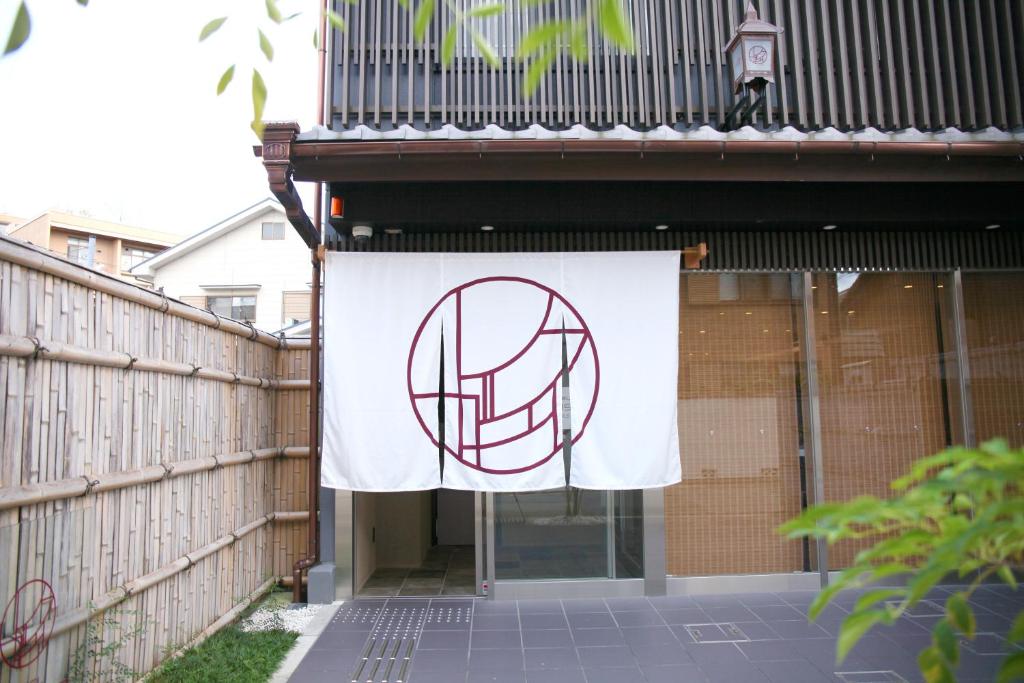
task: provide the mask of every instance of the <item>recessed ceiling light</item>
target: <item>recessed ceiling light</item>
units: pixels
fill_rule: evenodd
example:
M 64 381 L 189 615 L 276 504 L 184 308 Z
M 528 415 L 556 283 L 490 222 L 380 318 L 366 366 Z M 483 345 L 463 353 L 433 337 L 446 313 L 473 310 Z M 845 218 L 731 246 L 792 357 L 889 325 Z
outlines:
M 944 285 L 940 283 L 940 284 L 937 285 L 937 288 L 944 288 Z
M 403 233 L 401 228 L 394 227 L 384 228 L 384 233 L 391 235 L 398 235 Z
M 490 225 L 483 225 L 479 228 L 482 230 L 480 231 L 489 232 L 494 230 L 494 226 Z
M 848 310 L 848 315 L 852 315 L 856 312 L 853 310 Z
M 751 311 L 747 311 L 746 310 L 745 315 L 752 315 L 752 312 Z
M 902 287 L 905 289 L 909 289 L 913 288 L 913 285 L 911 284 L 906 284 Z
M 824 310 L 820 312 L 824 315 L 829 313 L 828 312 L 827 310 Z
M 770 331 L 767 329 L 763 329 L 762 331 L 763 333 L 767 333 Z
M 700 332 L 700 334 L 705 334 L 706 332 L 707 331 L 702 329 L 698 332 Z
M 838 226 L 834 224 L 829 224 L 822 226 L 822 230 L 829 231 L 834 230 L 838 228 Z
M 990 224 L 985 226 L 986 231 L 987 230 L 993 230 L 998 229 L 1002 226 L 999 224 Z
M 663 231 L 668 229 L 670 227 L 666 224 L 657 224 L 654 229 L 659 231 Z

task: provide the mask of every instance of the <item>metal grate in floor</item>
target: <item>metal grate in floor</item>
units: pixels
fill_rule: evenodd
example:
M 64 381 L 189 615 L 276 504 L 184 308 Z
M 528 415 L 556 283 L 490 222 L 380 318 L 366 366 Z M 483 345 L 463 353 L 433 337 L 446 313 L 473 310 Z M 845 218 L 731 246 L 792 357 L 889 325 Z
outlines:
M 860 671 L 838 672 L 835 675 L 844 683 L 908 683 L 906 679 L 892 670 L 885 670 L 881 671 Z
M 729 643 L 750 641 L 750 637 L 741 630 L 735 623 L 726 622 L 719 623 L 687 624 L 685 628 L 696 643 Z

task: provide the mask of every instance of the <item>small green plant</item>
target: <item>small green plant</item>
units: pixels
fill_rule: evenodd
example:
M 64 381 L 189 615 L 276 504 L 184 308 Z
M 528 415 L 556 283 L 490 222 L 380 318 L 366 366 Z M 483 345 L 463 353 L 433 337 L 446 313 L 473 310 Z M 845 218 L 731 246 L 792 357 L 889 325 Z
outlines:
M 295 642 L 299 634 L 282 630 L 243 632 L 236 623 L 215 634 L 199 645 L 187 651 L 178 657 L 170 659 L 154 672 L 150 679 L 156 683 L 182 683 L 198 681 L 209 681 L 251 683 L 268 680 Z
M 131 610 L 112 609 L 87 621 L 84 639 L 71 656 L 67 678 L 70 683 L 84 683 L 92 681 L 111 681 L 115 682 L 136 680 L 141 675 L 121 661 L 120 655 L 125 646 L 146 630 L 147 621 L 136 621 L 139 612 Z M 129 628 L 124 627 L 126 621 L 135 623 Z
M 843 539 L 880 538 L 856 556 L 853 564 L 817 596 L 808 613 L 812 620 L 842 590 L 868 587 L 841 626 L 837 647 L 837 660 L 842 661 L 862 636 L 878 624 L 889 625 L 927 596 L 940 581 L 954 577 L 965 587 L 947 597 L 944 615 L 933 626 L 931 643 L 917 658 L 923 678 L 930 683 L 954 682 L 961 637 L 972 641 L 976 635 L 975 616 L 968 600 L 983 582 L 1000 579 L 1016 591 L 1017 581 L 1014 572 L 1024 557 L 1024 450 L 1009 449 L 1005 441 L 995 440 L 974 449 L 955 447 L 917 462 L 908 475 L 893 482 L 894 497 L 884 500 L 865 495 L 843 503 L 819 504 L 779 528 L 788 537 L 825 539 L 830 544 Z M 998 677 L 1000 683 L 1024 678 L 1024 651 L 1017 649 L 1003 660 Z M 1011 643 L 1024 642 L 1024 611 L 1017 616 L 1007 637 Z

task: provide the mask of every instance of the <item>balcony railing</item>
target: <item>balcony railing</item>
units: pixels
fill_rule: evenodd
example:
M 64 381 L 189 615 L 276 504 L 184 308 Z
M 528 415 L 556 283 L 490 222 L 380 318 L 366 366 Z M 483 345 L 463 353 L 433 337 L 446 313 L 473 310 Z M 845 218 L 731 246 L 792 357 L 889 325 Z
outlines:
M 719 126 L 733 102 L 723 48 L 741 17 L 746 0 L 623 0 L 632 22 L 637 51 L 627 55 L 590 29 L 586 61 L 560 56 L 534 93 L 523 92 L 523 74 L 529 65 L 514 58 L 514 49 L 529 30 L 543 21 L 584 16 L 589 0 L 556 0 L 540 4 L 509 0 L 506 12 L 471 25 L 489 38 L 501 58 L 501 68 L 492 68 L 476 52 L 467 28 L 462 26 L 453 62 L 441 62 L 441 42 L 453 19 L 450 9 L 440 2 L 424 43 L 412 38 L 412 14 L 393 0 L 360 0 L 353 4 L 337 0 L 336 8 L 349 27 L 333 37 L 333 127 L 340 130 L 362 124 L 387 129 L 406 124 L 423 129 L 449 124 L 468 129 L 494 124 L 516 130 L 536 123 L 554 129 L 580 124 L 599 129 L 624 124 L 633 128 Z M 853 130 L 873 126 L 880 129 L 1011 128 L 1022 126 L 1021 69 L 1024 65 L 1024 4 L 1016 0 L 759 0 L 761 17 L 784 28 L 776 58 L 777 83 L 769 89 L 769 105 L 758 125 Z M 486 0 L 454 0 L 462 11 Z

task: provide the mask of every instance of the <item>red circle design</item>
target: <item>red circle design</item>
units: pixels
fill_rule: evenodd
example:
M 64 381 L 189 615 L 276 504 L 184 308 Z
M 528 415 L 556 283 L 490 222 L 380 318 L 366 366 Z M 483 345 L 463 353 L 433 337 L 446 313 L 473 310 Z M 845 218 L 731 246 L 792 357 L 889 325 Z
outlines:
M 55 622 L 57 612 L 55 595 L 49 583 L 41 579 L 33 579 L 20 586 L 6 605 L 0 625 L 0 659 L 14 670 L 26 667 L 36 660 L 46 648 Z M 13 654 L 3 654 L 14 645 Z
M 561 368 L 556 369 L 545 385 L 539 387 L 531 399 L 497 414 L 495 402 L 496 375 L 515 371 L 515 364 L 546 334 L 565 335 L 569 374 L 588 350 L 595 368 L 592 392 L 577 434 L 571 438 L 574 445 L 583 435 L 596 406 L 600 382 L 600 368 L 596 345 L 585 321 L 573 305 L 554 289 L 529 279 L 509 276 L 496 276 L 472 280 L 449 290 L 428 311 L 417 329 L 410 346 L 407 369 L 407 388 L 414 413 L 422 429 L 436 447 L 441 447 L 437 437 L 428 426 L 416 402 L 420 400 L 441 398 L 438 391 L 417 391 L 413 384 L 414 356 L 425 328 L 445 302 L 454 300 L 455 314 L 455 355 L 457 386 L 454 391 L 445 387 L 444 398 L 459 401 L 459 434 L 454 448 L 445 438 L 444 450 L 463 465 L 485 473 L 504 475 L 524 472 L 540 467 L 563 448 L 561 410 L 557 403 L 557 384 L 561 379 Z M 540 324 L 527 343 L 510 358 L 490 368 L 464 374 L 462 366 L 462 296 L 468 290 L 491 283 L 512 283 L 539 290 L 547 295 L 547 307 Z M 513 466 L 497 467 L 487 466 L 483 461 L 487 451 L 539 434 L 541 429 L 551 429 L 550 447 L 545 446 L 526 462 Z M 494 425 L 503 422 L 525 422 L 527 427 L 512 435 L 486 443 L 481 436 L 481 425 Z M 463 420 L 475 421 L 475 440 L 464 444 Z M 552 310 L 556 303 L 564 310 L 565 318 L 560 326 L 550 327 Z M 480 387 L 476 393 L 465 387 L 469 383 Z M 475 409 L 468 411 L 463 409 L 464 403 L 471 403 Z

